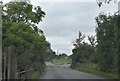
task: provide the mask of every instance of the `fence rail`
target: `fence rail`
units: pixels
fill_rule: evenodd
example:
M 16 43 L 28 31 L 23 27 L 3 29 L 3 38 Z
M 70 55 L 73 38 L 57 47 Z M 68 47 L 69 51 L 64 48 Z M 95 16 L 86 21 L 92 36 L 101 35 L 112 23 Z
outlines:
M 14 46 L 8 46 L 10 47 L 6 47 L 4 53 L 3 52 L 2 65 L 3 70 L 2 73 L 2 78 L 7 81 L 7 79 L 23 79 L 24 76 L 24 79 L 29 79 L 32 74 L 38 69 L 40 68 L 40 66 L 33 69 L 31 69 L 24 71 L 20 71 L 19 73 L 19 70 L 17 68 L 17 56 L 16 51 Z

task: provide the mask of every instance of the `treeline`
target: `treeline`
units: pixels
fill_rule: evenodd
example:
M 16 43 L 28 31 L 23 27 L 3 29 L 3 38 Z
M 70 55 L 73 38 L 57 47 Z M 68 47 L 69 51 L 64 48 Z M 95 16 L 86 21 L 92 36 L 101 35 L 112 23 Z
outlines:
M 54 51 L 49 47 L 46 52 L 46 60 L 44 61 L 48 62 L 52 62 L 54 58 L 57 58 L 56 52 Z
M 49 62 L 53 62 L 54 59 L 61 59 L 65 57 L 70 57 L 68 55 L 64 53 L 57 55 L 55 51 L 53 51 L 50 47 L 48 50 L 47 48 L 46 55 L 46 60 L 45 61 Z
M 45 15 L 45 13 L 40 7 L 40 6 L 33 7 L 33 5 L 27 2 L 10 2 L 8 3 L 3 5 L 2 10 L 2 32 L 3 30 L 2 39 L 2 43 L 3 53 L 7 51 L 6 48 L 12 45 L 14 46 L 16 51 L 17 57 L 17 68 L 18 72 L 28 70 L 32 68 L 41 67 L 38 69 L 44 70 L 46 57 L 47 51 L 50 47 L 50 43 L 46 41 L 46 39 L 43 33 L 43 32 L 37 25 L 42 19 Z
M 88 36 L 88 39 L 90 43 L 89 45 L 88 43 L 83 41 L 85 37 L 85 36 L 80 33 L 82 32 L 79 32 L 79 36 L 75 41 L 74 43 L 73 41 L 73 45 L 76 47 L 71 51 L 73 52 L 72 59 L 72 68 L 79 67 L 84 67 L 82 68 L 90 67 L 89 70 L 93 69 L 93 70 L 107 73 L 116 74 L 117 76 L 118 72 L 118 66 L 119 68 L 118 61 L 118 48 L 119 48 L 118 46 L 120 43 L 118 35 L 120 31 L 118 19 L 120 16 L 116 14 L 112 15 L 106 15 L 103 13 L 102 13 L 97 17 L 95 19 L 97 24 L 96 29 L 96 35 L 94 36 Z M 85 67 L 82 66 L 85 65 Z

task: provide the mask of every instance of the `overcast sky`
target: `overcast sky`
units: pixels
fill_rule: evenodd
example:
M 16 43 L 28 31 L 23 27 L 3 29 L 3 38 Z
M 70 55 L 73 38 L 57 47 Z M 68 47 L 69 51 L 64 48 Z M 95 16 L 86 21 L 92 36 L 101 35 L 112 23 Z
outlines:
M 95 35 L 95 28 L 96 24 L 95 21 L 95 17 L 97 17 L 98 16 L 100 12 L 110 13 L 112 14 L 118 10 L 118 6 L 117 3 L 105 4 L 101 7 L 99 8 L 96 2 L 38 2 L 34 0 L 31 1 L 32 4 L 41 6 L 42 10 L 46 12 L 45 18 L 43 18 L 43 21 L 38 25 L 40 29 L 42 29 L 44 32 L 45 37 L 46 35 L 47 42 L 48 40 L 51 44 L 51 48 L 55 51 L 57 51 L 58 49 L 59 54 L 62 53 L 67 53 L 68 55 L 72 54 L 72 49 L 74 48 L 72 44 L 73 41 L 77 38 L 79 30 L 80 32 L 81 30 L 82 34 L 86 35 L 86 39 L 84 41 L 88 42 L 87 40 L 87 36 Z
M 68 55 L 72 54 L 72 49 L 74 48 L 72 44 L 72 43 L 76 38 L 78 36 L 78 32 L 81 31 L 82 33 L 82 34 L 86 35 L 86 37 L 85 41 L 87 42 L 87 36 L 95 35 L 95 25 L 96 27 L 95 19 L 99 14 L 101 12 L 109 13 L 113 13 L 117 11 L 118 9 L 118 8 L 117 4 L 113 4 L 107 5 L 108 4 L 103 5 L 100 9 L 97 5 L 96 2 L 76 2 L 72 3 L 39 3 L 39 4 L 41 7 L 46 13 L 46 15 L 42 22 L 39 25 L 39 27 L 43 30 L 45 35 L 47 39 L 51 44 L 52 49 L 56 51 L 57 49 L 59 53 L 67 53 Z

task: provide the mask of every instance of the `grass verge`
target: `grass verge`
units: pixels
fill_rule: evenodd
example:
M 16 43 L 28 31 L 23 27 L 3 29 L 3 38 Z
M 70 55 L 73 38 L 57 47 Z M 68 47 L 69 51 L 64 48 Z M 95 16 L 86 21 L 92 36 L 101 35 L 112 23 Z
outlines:
M 31 79 L 39 79 L 40 75 L 41 75 L 41 71 L 38 70 L 31 75 Z
M 64 65 L 64 63 L 55 62 L 55 63 L 52 64 L 59 65 Z
M 108 73 L 97 71 L 92 70 L 85 68 L 76 67 L 73 69 L 80 71 L 89 73 L 93 74 L 107 78 L 112 79 L 118 79 L 118 75 L 116 75 Z
M 40 77 L 44 71 L 45 67 L 45 65 L 43 65 L 43 66 L 39 68 L 34 72 L 32 74 L 30 78 L 31 79 L 35 79 L 35 80 L 40 78 Z
M 63 65 L 68 63 L 73 59 L 53 59 L 52 63 L 58 65 Z

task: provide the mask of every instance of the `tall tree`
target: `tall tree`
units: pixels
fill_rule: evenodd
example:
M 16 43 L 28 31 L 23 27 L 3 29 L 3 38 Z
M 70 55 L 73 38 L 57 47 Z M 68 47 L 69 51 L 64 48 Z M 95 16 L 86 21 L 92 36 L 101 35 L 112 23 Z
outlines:
M 74 48 L 78 48 L 85 37 L 85 35 L 82 35 L 80 31 L 79 30 L 79 35 L 77 39 L 73 42 L 73 45 L 76 47 Z
M 8 22 L 10 21 L 14 23 L 23 22 L 27 24 L 30 24 L 33 29 L 37 32 L 39 32 L 39 30 L 36 25 L 37 24 L 41 21 L 43 20 L 41 19 L 45 16 L 45 12 L 41 10 L 43 9 L 40 8 L 40 6 L 33 7 L 33 5 L 28 3 L 29 2 L 10 2 L 8 3 L 4 5 L 3 4 L 2 12 L 3 10 L 2 14 L 3 13 L 2 17 L 3 19 L 3 23 Z
M 31 68 L 35 68 L 39 66 L 43 67 L 42 66 L 44 65 L 46 52 L 47 48 L 51 46 L 50 45 L 46 40 L 45 36 L 42 33 L 44 32 L 41 30 L 37 28 L 39 27 L 36 26 L 42 19 L 45 15 L 44 10 L 43 12 L 39 6 L 33 8 L 33 5 L 30 4 L 26 2 L 11 2 L 4 5 L 3 4 L 3 9 L 2 14 L 3 18 L 2 22 L 3 20 L 2 26 L 3 26 L 2 30 L 3 30 L 2 38 L 3 46 L 3 52 L 6 51 L 4 48 L 10 46 L 10 45 L 14 45 L 16 49 L 18 65 L 18 69 L 19 71 L 24 70 Z M 41 70 L 43 70 L 42 67 Z M 41 32 L 38 32 L 39 31 Z
M 96 43 L 95 36 L 88 36 L 88 39 L 90 43 L 91 47 L 91 52 L 90 61 L 93 63 L 97 63 L 97 60 L 95 50 L 96 46 L 95 48 Z
M 118 15 L 114 15 L 110 16 L 110 15 L 108 16 L 104 14 L 100 14 L 99 17 L 96 18 L 97 26 L 96 30 L 97 36 L 97 44 L 98 42 L 97 49 L 97 53 L 99 62 L 100 70 L 104 72 L 113 72 L 113 71 L 115 68 L 115 66 L 113 65 L 117 64 L 113 61 L 117 60 L 116 55 L 118 55 L 117 50 L 118 49 L 117 44 L 117 39 L 116 41 L 117 37 L 117 34 L 115 34 L 119 31 L 117 31 L 118 27 Z
M 92 47 L 95 47 L 95 42 L 96 44 L 95 37 L 96 36 L 88 36 L 88 39 L 91 44 Z

